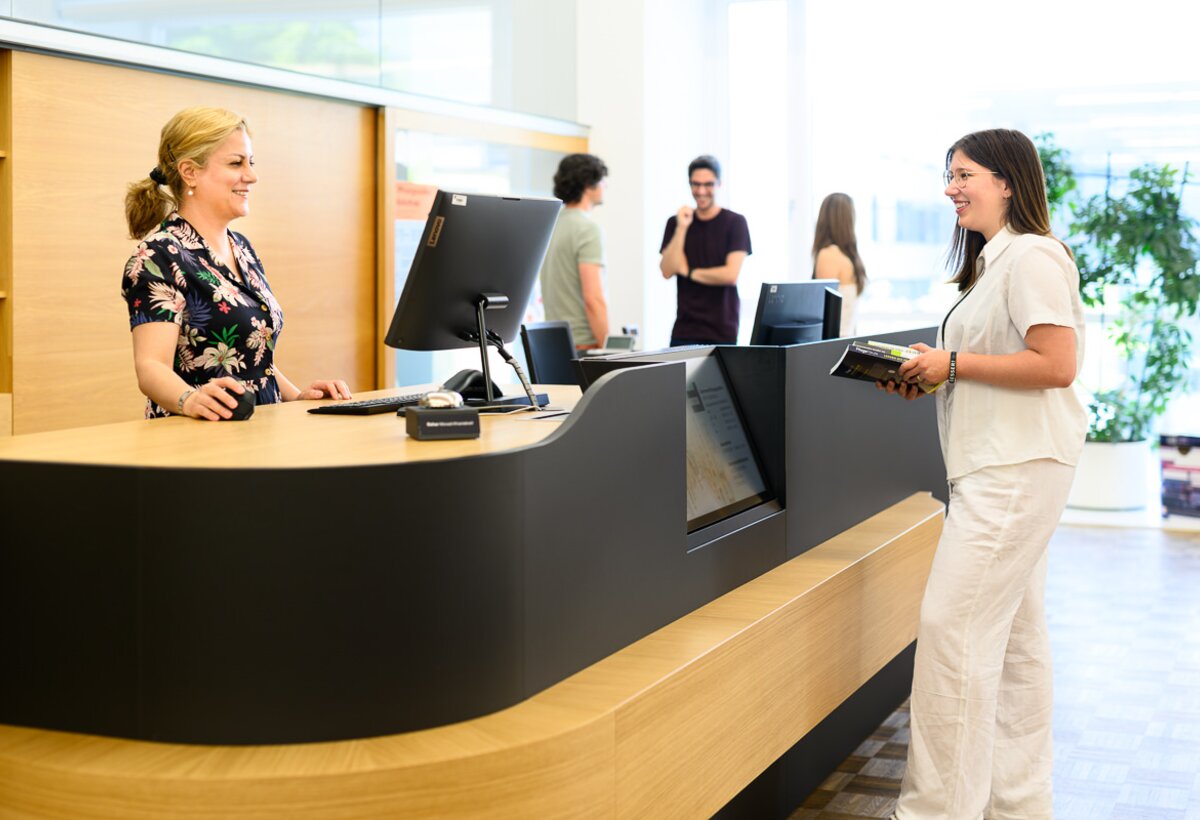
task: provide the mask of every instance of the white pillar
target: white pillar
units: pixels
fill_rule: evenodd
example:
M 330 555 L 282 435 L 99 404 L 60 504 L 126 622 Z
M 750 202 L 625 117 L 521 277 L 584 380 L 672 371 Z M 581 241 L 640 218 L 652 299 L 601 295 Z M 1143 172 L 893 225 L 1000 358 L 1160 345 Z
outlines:
M 591 126 L 591 151 L 608 163 L 610 174 L 606 203 L 594 215 L 605 231 L 611 325 L 639 324 L 644 348 L 666 346 L 675 312 L 675 283 L 663 280 L 658 270 L 659 249 L 666 220 L 682 205 L 691 203 L 687 181 L 687 162 L 700 153 L 728 154 L 728 98 L 722 30 L 711 24 L 718 4 L 723 14 L 724 0 L 577 0 L 577 77 L 578 121 Z

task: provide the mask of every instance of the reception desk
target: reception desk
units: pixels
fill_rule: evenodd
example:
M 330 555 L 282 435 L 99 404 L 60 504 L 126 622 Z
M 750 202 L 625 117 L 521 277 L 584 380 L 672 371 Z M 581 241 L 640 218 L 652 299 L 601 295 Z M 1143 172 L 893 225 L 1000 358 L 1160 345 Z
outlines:
M 113 425 L 0 440 L 0 584 L 5 673 L 0 690 L 0 806 L 13 816 L 160 817 L 177 813 L 270 816 L 696 816 L 713 813 L 866 688 L 910 646 L 927 567 L 940 529 L 942 479 L 930 404 L 890 401 L 851 381 L 813 395 L 811 379 L 829 366 L 830 346 L 804 345 L 785 349 L 728 349 L 726 363 L 774 490 L 774 499 L 705 539 L 685 530 L 684 374 L 681 363 L 654 363 L 605 375 L 557 422 L 524 415 L 486 418 L 476 442 L 415 442 L 395 417 L 317 417 L 297 405 L 265 407 L 243 424 L 202 424 L 183 419 Z M 840 419 L 827 414 L 828 403 L 847 405 Z M 577 394 L 562 388 L 554 397 L 570 405 Z

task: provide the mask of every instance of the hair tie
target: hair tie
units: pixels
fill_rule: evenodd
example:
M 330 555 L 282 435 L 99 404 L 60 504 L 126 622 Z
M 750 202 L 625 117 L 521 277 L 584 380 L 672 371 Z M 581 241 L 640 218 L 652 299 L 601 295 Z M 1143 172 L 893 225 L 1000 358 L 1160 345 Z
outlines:
M 160 185 L 167 185 L 167 178 L 160 168 L 156 166 L 149 174 L 150 179 Z

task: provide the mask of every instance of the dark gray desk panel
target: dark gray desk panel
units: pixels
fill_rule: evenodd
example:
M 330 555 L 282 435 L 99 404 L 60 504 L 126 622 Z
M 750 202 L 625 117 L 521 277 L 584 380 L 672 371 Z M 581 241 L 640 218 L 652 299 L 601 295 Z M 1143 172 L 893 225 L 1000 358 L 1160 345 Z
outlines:
M 133 584 L 139 570 L 135 515 L 149 499 L 140 498 L 119 470 L 104 468 L 65 471 L 53 465 L 0 463 L 0 721 L 122 735 L 137 721 L 139 643 L 136 627 L 141 606 Z M 118 515 L 126 532 L 115 532 L 103 524 Z
M 6 673 L 0 680 L 0 722 L 164 741 L 198 743 L 279 743 L 362 737 L 439 725 L 503 708 L 525 697 L 521 684 L 520 529 L 507 489 L 519 483 L 519 460 L 510 455 L 473 461 L 471 470 L 451 461 L 326 470 L 173 470 L 0 463 L 0 474 L 14 470 L 22 477 L 18 491 L 0 506 L 11 533 L 0 552 L 4 576 L 21 594 L 0 599 L 0 634 Z M 90 510 L 90 519 L 43 515 L 36 502 L 58 486 L 112 503 Z M 189 508 L 181 499 L 208 501 Z
M 787 347 L 786 414 L 787 462 L 788 557 L 794 557 L 918 491 L 930 491 L 943 502 L 947 501 L 946 481 L 937 430 L 934 398 L 930 395 L 911 402 L 881 392 L 871 383 L 827 376 L 848 342 L 843 339 Z M 875 335 L 873 339 L 904 344 L 933 343 L 936 328 L 930 328 Z
M 282 742 L 370 736 L 439 725 L 502 708 L 520 699 L 520 529 L 506 491 L 520 480 L 517 459 L 484 458 L 467 470 L 452 460 L 349 469 L 244 473 L 247 493 L 264 505 L 259 512 L 226 517 L 207 535 L 145 555 L 141 585 L 145 615 L 144 704 L 165 738 L 203 732 L 196 742 Z M 200 492 L 213 478 L 193 473 L 171 479 Z M 181 708 L 178 685 L 187 682 L 187 708 Z
M 619 371 L 624 390 L 603 389 L 617 374 L 607 374 L 588 392 L 560 437 L 530 451 L 525 460 L 527 689 L 532 694 L 627 645 L 777 565 L 782 559 L 782 517 L 731 533 L 691 553 L 687 552 L 684 365 L 680 362 L 645 366 Z M 570 424 L 587 421 L 589 435 L 572 437 Z

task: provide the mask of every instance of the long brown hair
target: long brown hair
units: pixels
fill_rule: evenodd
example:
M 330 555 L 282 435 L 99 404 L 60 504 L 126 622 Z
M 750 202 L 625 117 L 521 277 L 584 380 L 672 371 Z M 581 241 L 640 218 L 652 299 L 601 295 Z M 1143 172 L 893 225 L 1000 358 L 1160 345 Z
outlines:
M 1006 203 L 1004 222 L 1013 232 L 1052 237 L 1043 168 L 1035 145 L 1024 133 L 1008 129 L 989 129 L 968 134 L 953 144 L 946 153 L 945 168 L 949 171 L 955 151 L 961 151 L 967 157 L 1006 182 L 1012 192 Z M 966 229 L 956 224 L 952 243 L 948 253 L 948 267 L 956 272 L 950 281 L 957 284 L 960 292 L 968 290 L 977 279 L 976 262 L 987 241 L 982 233 Z
M 220 147 L 229 136 L 239 129 L 249 133 L 246 121 L 236 113 L 220 108 L 198 106 L 185 109 L 177 113 L 161 130 L 157 164 L 152 171 L 162 182 L 149 176 L 128 186 L 125 203 L 127 221 L 131 238 L 140 239 L 157 226 L 168 214 L 182 203 L 186 186 L 179 173 L 179 165 L 186 160 L 192 160 L 198 167 L 204 167 L 213 151 Z
M 812 250 L 814 265 L 819 252 L 826 247 L 836 245 L 852 262 L 856 285 L 861 295 L 867 280 L 865 268 L 857 250 L 855 230 L 855 212 L 852 199 L 844 193 L 834 193 L 827 196 L 820 206 Z

